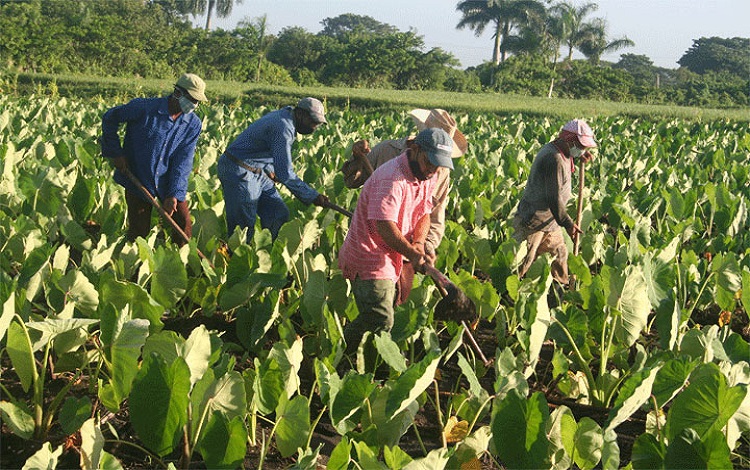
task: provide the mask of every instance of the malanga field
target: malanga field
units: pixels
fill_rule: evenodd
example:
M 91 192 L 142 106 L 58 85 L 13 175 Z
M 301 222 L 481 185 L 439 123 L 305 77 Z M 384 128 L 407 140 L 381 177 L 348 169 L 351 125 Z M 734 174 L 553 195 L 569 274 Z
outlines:
M 292 468 L 304 469 L 647 468 L 748 468 L 750 456 L 750 306 L 750 124 L 745 113 L 535 100 L 487 97 L 346 90 L 255 88 L 237 94 L 210 82 L 222 98 L 197 110 L 205 123 L 190 181 L 194 240 L 179 250 L 158 226 L 134 244 L 124 242 L 125 192 L 112 181 L 112 168 L 101 158 L 97 141 L 103 112 L 140 92 L 148 96 L 170 90 L 168 81 L 128 90 L 120 83 L 85 98 L 60 97 L 73 80 L 39 80 L 33 96 L 0 95 L 0 396 L 2 468 Z M 215 160 L 252 119 L 307 94 L 327 99 L 329 125 L 297 141 L 296 171 L 337 204 L 353 210 L 359 191 L 346 188 L 339 170 L 355 140 L 366 137 L 373 143 L 415 131 L 406 113 L 415 106 L 448 108 L 469 140 L 469 153 L 455 162 L 446 233 L 436 265 L 474 301 L 481 316 L 473 331 L 490 363 L 483 363 L 457 323 L 433 320 L 440 296 L 431 280 L 418 274 L 409 302 L 398 308 L 393 331 L 373 337 L 373 350 L 360 351 L 357 370 L 337 370 L 344 325 L 358 315 L 349 285 L 337 268 L 337 253 L 348 228 L 348 219 L 334 211 L 301 204 L 282 188 L 293 215 L 275 242 L 259 229 L 250 245 L 238 233 L 227 240 Z M 581 252 L 568 260 L 577 281 L 557 308 L 548 308 L 549 258 L 541 258 L 522 281 L 516 271 L 525 249 L 511 238 L 511 220 L 536 152 L 574 116 L 587 119 L 601 144 L 585 175 Z

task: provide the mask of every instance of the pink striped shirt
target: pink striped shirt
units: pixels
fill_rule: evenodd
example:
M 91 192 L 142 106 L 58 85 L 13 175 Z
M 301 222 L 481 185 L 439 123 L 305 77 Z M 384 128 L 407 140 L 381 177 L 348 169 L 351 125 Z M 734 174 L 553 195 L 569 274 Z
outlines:
M 421 218 L 432 211 L 432 195 L 436 180 L 435 176 L 425 181 L 420 181 L 414 177 L 409 167 L 406 152 L 378 167 L 366 182 L 361 191 L 349 230 L 339 253 L 339 266 L 345 278 L 353 279 L 357 276 L 364 280 L 379 279 L 387 279 L 397 282 L 403 265 L 403 256 L 387 245 L 376 230 L 376 221 L 393 221 L 407 240 L 411 240 L 413 231 Z

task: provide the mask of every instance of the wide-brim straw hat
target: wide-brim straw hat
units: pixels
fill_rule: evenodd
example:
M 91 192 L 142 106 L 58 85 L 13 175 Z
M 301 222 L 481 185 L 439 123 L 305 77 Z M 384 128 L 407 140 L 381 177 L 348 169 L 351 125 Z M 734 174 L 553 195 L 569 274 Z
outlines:
M 429 128 L 440 128 L 447 132 L 451 137 L 454 143 L 453 151 L 451 157 L 457 158 L 465 154 L 468 149 L 468 144 L 464 135 L 457 127 L 456 121 L 452 118 L 448 112 L 442 109 L 413 109 L 409 114 L 419 131 Z

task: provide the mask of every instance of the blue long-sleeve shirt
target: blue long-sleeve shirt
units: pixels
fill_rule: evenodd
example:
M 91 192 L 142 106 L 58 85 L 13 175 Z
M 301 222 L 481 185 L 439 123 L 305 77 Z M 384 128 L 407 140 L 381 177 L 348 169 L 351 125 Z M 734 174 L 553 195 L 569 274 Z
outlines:
M 202 126 L 201 121 L 194 113 L 182 114 L 173 120 L 168 109 L 168 97 L 161 98 L 136 98 L 125 104 L 111 108 L 103 116 L 101 146 L 103 156 L 109 158 L 123 156 L 127 159 L 128 167 L 150 193 L 160 199 L 174 197 L 179 201 L 185 201 L 187 192 L 188 177 L 192 169 L 195 149 Z M 115 173 L 115 181 L 140 195 L 139 190 L 118 169 Z M 125 138 L 121 144 L 118 130 L 122 123 L 126 124 Z
M 293 117 L 293 108 L 289 106 L 269 113 L 248 126 L 227 148 L 227 153 L 253 167 L 262 169 L 265 173 L 275 173 L 276 180 L 283 184 L 298 198 L 305 203 L 312 203 L 320 194 L 297 176 L 292 165 L 292 146 L 295 140 L 296 132 Z

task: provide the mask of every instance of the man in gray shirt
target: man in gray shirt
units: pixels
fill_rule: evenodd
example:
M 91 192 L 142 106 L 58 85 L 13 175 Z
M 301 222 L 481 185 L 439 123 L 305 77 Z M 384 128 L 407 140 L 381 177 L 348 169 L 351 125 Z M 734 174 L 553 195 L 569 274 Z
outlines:
M 527 241 L 528 252 L 519 270 L 519 276 L 523 277 L 535 259 L 543 253 L 551 253 L 555 258 L 551 266 L 553 278 L 561 284 L 568 284 L 567 251 L 562 233 L 561 226 L 572 237 L 581 230 L 567 213 L 566 207 L 572 192 L 571 178 L 575 164 L 574 160 L 580 159 L 585 163 L 591 159 L 591 155 L 587 150 L 597 146 L 593 131 L 583 120 L 575 119 L 565 124 L 556 139 L 542 147 L 533 162 L 528 180 L 514 218 L 514 238 L 520 242 Z

